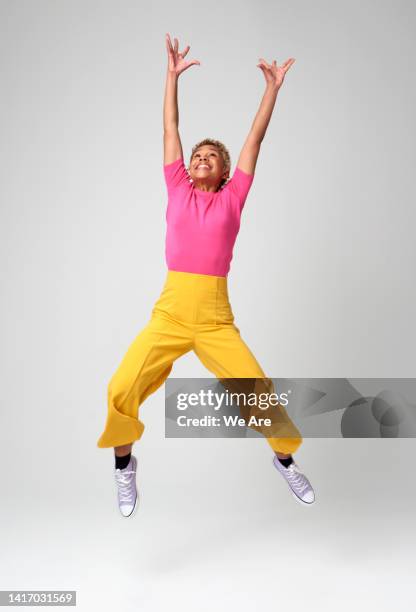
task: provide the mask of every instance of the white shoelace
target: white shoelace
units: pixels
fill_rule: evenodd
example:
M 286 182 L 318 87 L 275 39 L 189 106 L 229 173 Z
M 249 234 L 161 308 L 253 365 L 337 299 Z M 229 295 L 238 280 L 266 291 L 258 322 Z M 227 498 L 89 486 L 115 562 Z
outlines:
M 293 486 L 299 493 L 303 493 L 309 486 L 305 476 L 300 472 L 298 467 L 294 462 L 288 466 L 286 474 L 287 478 Z
M 132 486 L 135 473 L 132 469 L 127 471 L 116 471 L 116 480 L 119 487 L 119 498 L 121 502 L 134 503 L 134 487 Z

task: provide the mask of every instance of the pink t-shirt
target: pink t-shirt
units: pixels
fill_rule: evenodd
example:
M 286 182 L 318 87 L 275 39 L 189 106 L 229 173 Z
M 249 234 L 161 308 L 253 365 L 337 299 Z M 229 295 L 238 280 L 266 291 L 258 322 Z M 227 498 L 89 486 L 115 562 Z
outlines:
M 236 167 L 233 176 L 219 192 L 204 192 L 194 186 L 185 166 L 183 156 L 174 162 L 164 165 L 164 172 L 168 195 L 168 204 L 166 214 L 167 227 L 165 253 L 168 270 L 220 276 L 227 276 L 232 258 L 234 244 L 239 230 L 241 213 L 254 177 Z

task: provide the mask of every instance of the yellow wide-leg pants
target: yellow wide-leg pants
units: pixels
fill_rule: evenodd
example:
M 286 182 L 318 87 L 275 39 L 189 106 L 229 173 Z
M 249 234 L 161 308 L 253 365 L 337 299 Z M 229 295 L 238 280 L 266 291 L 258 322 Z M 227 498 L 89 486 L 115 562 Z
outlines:
M 236 325 L 229 299 L 226 277 L 190 273 L 169 270 L 161 295 L 154 305 L 150 319 L 131 344 L 108 385 L 108 410 L 105 428 L 97 443 L 100 448 L 115 447 L 132 443 L 142 436 L 145 424 L 137 417 L 139 408 L 146 398 L 163 384 L 171 371 L 175 360 L 192 349 L 207 369 L 219 379 L 265 379 L 269 381 L 268 392 L 274 392 L 273 383 L 268 379 L 254 356 L 242 338 Z M 302 436 L 281 405 L 280 408 L 281 437 L 266 437 L 273 450 L 287 454 L 295 452 L 302 443 Z

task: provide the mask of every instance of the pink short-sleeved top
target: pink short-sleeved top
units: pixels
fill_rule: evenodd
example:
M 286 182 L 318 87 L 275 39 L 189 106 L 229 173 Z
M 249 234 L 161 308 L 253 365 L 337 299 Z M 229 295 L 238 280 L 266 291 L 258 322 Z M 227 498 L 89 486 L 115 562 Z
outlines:
M 233 253 L 233 249 L 240 225 L 240 216 L 255 175 L 249 175 L 236 166 L 233 176 L 219 192 L 206 192 L 195 188 L 184 163 L 183 156 L 174 162 L 164 165 L 164 173 L 168 194 L 168 204 L 166 214 L 167 227 L 165 249 L 166 262 L 169 270 L 227 277 Z

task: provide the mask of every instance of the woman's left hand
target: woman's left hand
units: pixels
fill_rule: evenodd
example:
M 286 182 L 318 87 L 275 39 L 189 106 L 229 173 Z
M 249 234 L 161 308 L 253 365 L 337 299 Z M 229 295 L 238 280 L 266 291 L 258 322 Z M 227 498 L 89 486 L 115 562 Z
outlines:
M 260 63 L 256 65 L 262 70 L 266 80 L 267 86 L 270 86 L 279 89 L 283 82 L 286 73 L 295 61 L 294 57 L 287 60 L 280 66 L 277 65 L 276 60 L 270 65 L 262 58 L 258 58 Z

